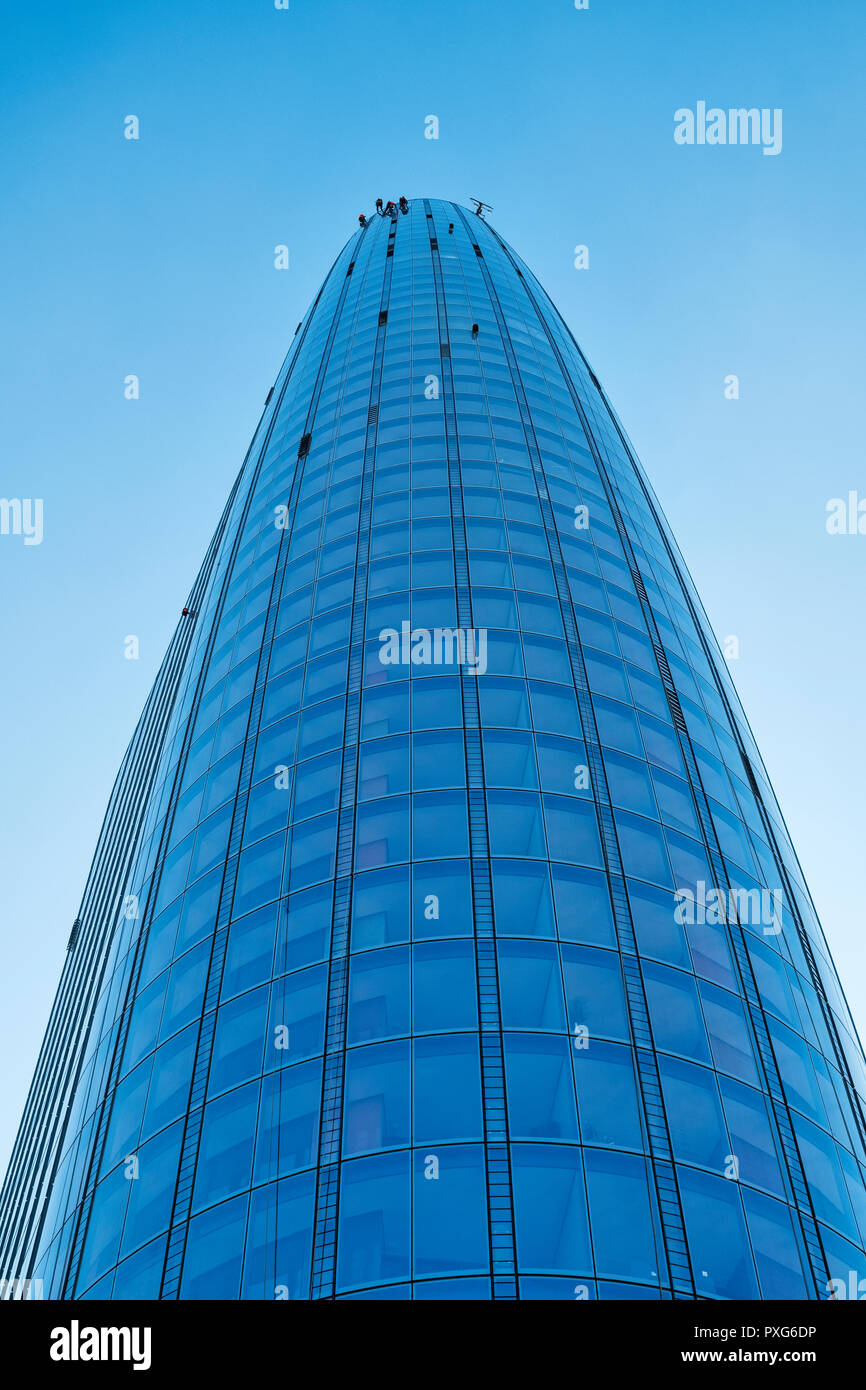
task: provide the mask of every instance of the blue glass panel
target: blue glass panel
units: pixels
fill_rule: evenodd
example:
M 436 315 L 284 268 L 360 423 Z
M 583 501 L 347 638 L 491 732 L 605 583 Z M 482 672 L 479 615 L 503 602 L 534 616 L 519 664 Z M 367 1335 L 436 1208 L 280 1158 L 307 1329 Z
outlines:
M 756 1262 L 762 1297 L 768 1299 L 800 1300 L 808 1297 L 807 1285 L 804 1279 L 801 1260 L 791 1221 L 791 1214 L 786 1205 L 743 1187 L 742 1194 L 748 1221 L 750 1238 Z
M 595 811 L 593 805 L 567 798 L 545 795 L 543 799 L 545 824 L 547 829 L 548 849 L 550 858 L 568 863 L 602 867 L 602 856 Z
M 491 1296 L 490 1279 L 465 1277 L 462 1278 L 437 1279 L 429 1281 L 417 1281 L 413 1286 L 413 1301 L 482 1301 L 489 1300 Z
M 276 932 L 277 910 L 274 904 L 231 922 L 222 983 L 222 997 L 227 999 L 271 977 Z
M 545 1301 L 587 1301 L 596 1299 L 596 1287 L 594 1281 L 581 1278 L 578 1283 L 574 1278 L 531 1276 L 520 1278 L 520 1300 Z
M 479 1146 L 440 1147 L 435 1154 L 426 1155 L 419 1151 L 414 1156 L 413 1199 L 413 1274 L 422 1278 L 440 1275 L 482 1272 L 489 1268 L 486 1179 L 483 1149 Z
M 348 1053 L 346 1064 L 346 1100 L 344 1120 L 344 1152 L 348 1155 L 407 1145 L 411 1139 L 410 1106 L 410 1053 L 408 1041 L 365 1047 Z
M 371 802 L 359 807 L 357 815 L 355 863 L 358 871 L 406 861 L 409 857 L 410 801 L 404 797 Z
M 579 868 L 554 864 L 552 871 L 558 933 L 561 940 L 615 947 L 616 939 L 610 898 L 606 876 L 591 869 Z
M 537 795 L 525 792 L 503 792 L 495 791 L 487 794 L 489 836 L 492 854 L 539 858 L 545 855 L 545 840 L 540 799 Z
M 559 957 L 555 944 L 541 942 L 515 941 L 501 941 L 498 946 L 502 1023 L 504 1028 L 541 1029 L 548 1031 L 566 1031 L 566 1022 Z
M 218 1012 L 208 1087 L 208 1096 L 213 1096 L 260 1075 L 262 1071 L 270 990 L 266 985 L 248 993 L 221 1007 Z
M 570 1031 L 586 1029 L 590 1039 L 601 1038 L 628 1040 L 629 1033 L 619 957 L 614 953 L 581 946 L 563 945 L 562 952 L 568 1025 Z
M 351 964 L 349 1002 L 348 1041 L 354 1043 L 380 1038 L 402 1036 L 410 1031 L 410 959 L 408 948 L 394 948 L 367 953 L 353 957 Z
M 687 969 L 692 966 L 686 937 L 686 928 L 676 920 L 675 913 L 676 903 L 673 892 L 628 878 L 627 887 L 632 917 L 639 948 L 642 954 L 669 964 Z
M 492 862 L 492 870 L 496 927 L 498 935 L 531 936 L 553 938 L 554 924 L 548 867 L 540 863 L 502 860 Z
M 866 1289 L 866 1158 L 854 1087 L 866 1088 L 866 1068 L 799 866 L 728 673 L 656 503 L 585 360 L 539 286 L 483 221 L 447 202 L 420 199 L 357 227 L 295 337 L 208 560 L 110 803 L 62 987 L 90 1006 L 74 1010 L 60 1050 L 50 1029 L 11 1170 L 38 1238 L 26 1257 L 52 1297 L 441 1300 L 669 1300 L 656 1252 L 687 1255 L 698 1299 L 822 1297 L 828 1271 L 803 1236 L 801 1205 L 847 1298 Z M 456 627 L 484 630 L 477 671 L 461 670 L 453 657 L 382 664 L 382 629 Z M 740 925 L 676 917 L 673 886 L 701 894 L 720 874 L 740 896 Z M 685 1233 L 645 1150 L 651 1126 L 666 1131 L 678 1169 Z M 759 897 L 785 882 L 785 903 L 770 926 Z M 765 1095 L 769 1044 L 783 1092 Z M 648 1047 L 659 1060 L 660 1093 L 644 1073 Z
M 313 1174 L 303 1174 L 281 1182 L 278 1186 L 259 1189 L 252 1192 L 244 1260 L 241 1297 L 245 1299 L 278 1300 L 308 1299 L 312 1248 L 312 1231 L 315 1197 L 315 1179 Z
M 578 1141 L 577 1117 L 568 1039 L 533 1035 L 506 1035 L 505 1042 L 507 1091 L 510 1132 L 514 1138 Z
M 654 1037 L 658 1048 L 694 1058 L 709 1065 L 711 1061 L 709 1048 L 694 979 L 680 971 L 649 963 L 643 971 Z
M 587 1145 L 610 1146 L 626 1149 L 643 1149 L 643 1141 L 631 1050 L 616 1044 L 598 1043 L 590 1039 L 586 1047 L 572 1045 L 572 1057 L 578 1101 L 582 1143 Z
M 322 1052 L 324 1043 L 325 1011 L 327 984 L 327 972 L 325 967 L 316 967 L 297 972 L 274 983 L 271 993 L 270 1020 L 268 1026 L 268 1044 L 265 1054 L 265 1070 L 290 1064 Z
M 244 1241 L 247 1219 L 248 1193 L 203 1213 L 190 1222 L 180 1293 L 182 1299 L 235 1300 L 238 1296 L 244 1252 Z
M 584 1155 L 596 1272 L 600 1277 L 630 1279 L 647 1283 L 659 1279 L 645 1160 L 631 1155 L 587 1149 Z
M 120 1253 L 123 1258 L 169 1227 L 177 1177 L 183 1126 L 178 1122 L 141 1147 L 135 1156 L 135 1165 L 127 1163 L 126 1170 L 134 1175 L 129 1180 L 130 1193 Z
M 414 1033 L 443 1032 L 477 1027 L 477 992 L 474 949 L 471 942 L 425 942 L 413 947 L 412 1021 Z
M 192 1075 L 198 1025 L 191 1025 L 159 1048 L 155 1058 L 153 1074 L 142 1126 L 142 1138 L 147 1138 L 184 1113 L 187 1103 Z
M 707 1068 L 666 1057 L 659 1057 L 659 1069 L 674 1156 L 683 1161 L 707 1167 L 718 1173 L 725 1172 L 731 1153 L 715 1074 Z
M 285 839 L 284 834 L 276 834 L 262 841 L 241 854 L 233 905 L 234 914 L 239 916 L 279 896 Z
M 691 1250 L 697 1290 L 700 1296 L 728 1299 L 755 1299 L 760 1295 L 745 1225 L 739 1192 L 736 1183 L 679 1165 L 677 1171 L 689 1245 Z
M 413 1046 L 413 1136 L 415 1144 L 428 1144 L 481 1138 L 482 1121 L 479 1049 L 477 1038 L 466 1035 L 419 1037 Z
M 162 1236 L 122 1262 L 117 1268 L 110 1296 L 113 1300 L 156 1301 L 159 1297 L 165 1259 L 167 1237 Z
M 412 799 L 412 857 L 416 859 L 435 858 L 443 855 L 459 857 L 468 853 L 468 826 L 465 794 L 461 792 L 438 791 L 414 795 Z
M 372 871 L 357 875 L 355 881 L 352 920 L 352 946 L 356 951 L 409 939 L 410 887 L 409 869 L 404 867 Z
M 540 1144 L 514 1144 L 512 1148 L 512 1161 L 517 1247 L 521 1268 L 530 1272 L 583 1274 L 592 1272 L 581 1150 L 564 1146 L 551 1146 Z
M 409 1278 L 411 1271 L 411 1203 L 412 1181 L 409 1154 L 404 1152 L 346 1162 L 342 1168 L 340 1194 L 340 1218 L 338 1227 L 337 1286 L 340 1291 L 375 1283 Z
M 165 999 L 165 1006 L 160 1028 L 160 1043 L 185 1026 L 200 1014 L 202 997 L 206 980 L 210 953 L 209 943 L 204 942 L 181 958 L 170 970 Z
M 200 1210 L 248 1187 L 250 1180 L 260 1083 L 254 1082 L 212 1101 L 205 1107 L 202 1129 L 200 1154 L 193 1197 L 193 1210 Z

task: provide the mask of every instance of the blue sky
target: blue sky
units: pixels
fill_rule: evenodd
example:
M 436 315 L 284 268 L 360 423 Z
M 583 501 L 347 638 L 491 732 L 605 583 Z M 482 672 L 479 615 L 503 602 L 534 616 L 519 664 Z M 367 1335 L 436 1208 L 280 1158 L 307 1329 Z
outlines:
M 866 536 L 828 536 L 826 501 L 866 487 L 860 420 L 864 365 L 863 152 L 865 13 L 856 0 L 732 0 L 713 6 L 686 0 L 590 0 L 586 11 L 565 0 L 297 0 L 284 12 L 270 0 L 148 0 L 148 4 L 7 0 L 2 6 L 2 274 L 7 326 L 1 345 L 2 495 L 45 499 L 43 544 L 0 535 L 2 791 L 0 817 L 0 1011 L 6 1028 L 0 1110 L 0 1165 L 16 1128 L 107 799 L 121 756 L 293 330 L 337 251 L 377 196 L 483 197 L 496 208 L 490 219 L 539 275 L 581 342 L 647 467 L 719 635 L 740 638 L 733 673 L 779 796 L 861 1031 L 866 1027 L 866 954 L 858 889 L 866 837 L 863 615 Z M 774 158 L 751 146 L 678 146 L 673 139 L 675 110 L 707 106 L 783 109 L 783 151 Z M 275 245 L 289 245 L 290 270 L 274 270 Z M 140 117 L 140 140 L 122 138 L 126 115 Z M 140 376 L 140 400 L 124 399 L 124 377 Z M 725 400 L 724 377 L 740 377 L 740 399 Z M 140 638 L 140 660 L 123 659 L 128 634 Z M 426 116 L 439 117 L 439 140 L 424 139 Z M 589 247 L 589 269 L 574 269 L 576 245 Z

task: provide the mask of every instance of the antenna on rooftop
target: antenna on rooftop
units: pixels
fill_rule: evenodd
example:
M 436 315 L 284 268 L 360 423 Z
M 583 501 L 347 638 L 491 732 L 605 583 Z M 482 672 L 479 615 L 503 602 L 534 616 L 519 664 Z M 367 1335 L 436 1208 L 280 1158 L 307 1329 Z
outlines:
M 493 207 L 492 206 L 475 197 L 470 197 L 470 201 L 475 205 L 475 211 L 476 215 L 483 217 L 485 212 L 493 212 Z

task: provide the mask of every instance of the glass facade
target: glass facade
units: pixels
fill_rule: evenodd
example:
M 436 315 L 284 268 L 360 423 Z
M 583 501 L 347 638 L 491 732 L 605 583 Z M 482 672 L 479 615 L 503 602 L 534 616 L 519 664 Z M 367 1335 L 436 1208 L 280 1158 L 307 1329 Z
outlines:
M 3 1275 L 40 1279 L 46 1297 L 97 1299 L 819 1299 L 866 1272 L 865 1062 L 816 914 L 755 743 L 693 586 L 641 467 L 584 356 L 533 274 L 483 219 L 450 202 L 418 199 L 363 224 L 344 248 L 294 338 L 115 788 L 1 1201 Z

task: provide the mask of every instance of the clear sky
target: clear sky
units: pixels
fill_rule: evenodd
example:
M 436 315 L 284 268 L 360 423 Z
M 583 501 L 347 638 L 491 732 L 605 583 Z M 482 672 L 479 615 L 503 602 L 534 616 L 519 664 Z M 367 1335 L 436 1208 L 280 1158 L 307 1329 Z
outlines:
M 0 1092 L 0 1168 L 6 1164 L 115 772 L 294 328 L 337 252 L 377 196 L 482 197 L 495 207 L 490 220 L 537 272 L 581 342 L 648 469 L 720 638 L 739 637 L 733 673 L 793 835 L 861 1033 L 866 1029 L 866 961 L 860 889 L 865 837 L 864 536 L 828 536 L 826 502 L 866 488 L 861 427 L 864 371 L 863 150 L 866 9 L 860 0 L 591 0 L 585 11 L 564 0 L 292 0 L 285 11 L 269 0 L 3 0 L 0 38 L 3 334 L 0 350 L 1 495 L 44 500 L 42 544 L 0 534 L 0 718 L 3 736 L 0 860 L 0 1008 L 5 1034 Z M 782 109 L 782 153 L 766 157 L 759 146 L 676 145 L 674 112 L 698 105 Z M 274 247 L 289 246 L 290 269 L 274 269 Z M 140 377 L 140 399 L 123 398 L 128 374 Z M 140 638 L 140 660 L 124 659 L 127 636 Z M 126 116 L 139 117 L 140 139 L 124 139 Z M 740 399 L 724 398 L 729 373 L 740 377 Z M 588 247 L 589 269 L 574 269 L 575 246 Z M 429 115 L 439 117 L 439 140 L 424 138 Z

